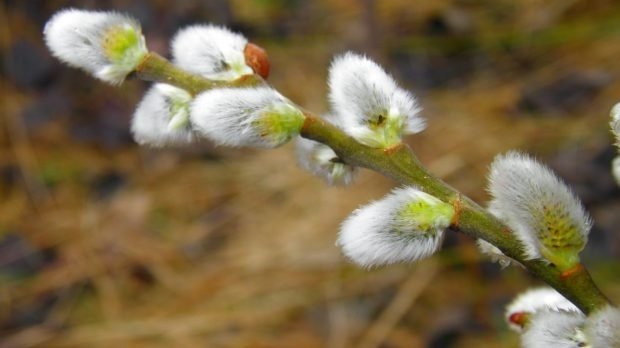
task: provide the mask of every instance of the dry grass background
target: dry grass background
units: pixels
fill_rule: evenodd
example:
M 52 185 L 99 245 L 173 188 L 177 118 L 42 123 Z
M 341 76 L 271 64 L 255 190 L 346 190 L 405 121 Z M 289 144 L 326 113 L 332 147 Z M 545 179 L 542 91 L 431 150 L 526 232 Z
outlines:
M 418 95 L 429 124 L 427 131 L 408 140 L 421 159 L 434 173 L 482 203 L 487 199 L 484 189 L 486 169 L 495 154 L 515 147 L 533 153 L 552 164 L 584 197 L 598 224 L 585 258 L 605 292 L 620 301 L 618 224 L 619 193 L 607 171 L 612 152 L 607 125 L 609 107 L 620 98 L 620 7 L 614 0 L 492 1 L 445 0 L 429 2 L 352 0 L 175 2 L 110 0 L 106 1 L 3 1 L 0 16 L 3 73 L 0 87 L 2 132 L 0 139 L 0 347 L 517 347 L 517 337 L 506 330 L 502 320 L 503 304 L 535 281 L 518 269 L 501 270 L 483 259 L 468 238 L 451 234 L 439 255 L 417 264 L 361 271 L 344 260 L 334 243 L 339 223 L 359 205 L 382 196 L 395 184 L 371 172 L 363 172 L 356 183 L 347 188 L 330 188 L 295 166 L 293 145 L 267 151 L 215 148 L 207 143 L 192 149 L 151 150 L 133 145 L 128 132 L 130 113 L 148 84 L 129 80 L 121 89 L 104 85 L 51 59 L 41 41 L 41 26 L 54 11 L 67 6 L 126 10 L 143 21 L 149 48 L 167 54 L 167 41 L 179 26 L 202 21 L 230 24 L 269 51 L 272 64 L 271 83 L 293 100 L 316 111 L 327 111 L 325 77 L 331 56 L 352 48 L 376 59 Z

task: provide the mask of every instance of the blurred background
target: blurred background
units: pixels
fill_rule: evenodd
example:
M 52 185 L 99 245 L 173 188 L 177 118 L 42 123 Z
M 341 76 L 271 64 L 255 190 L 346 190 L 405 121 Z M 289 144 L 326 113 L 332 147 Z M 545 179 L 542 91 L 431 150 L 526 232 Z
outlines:
M 353 209 L 388 192 L 396 184 L 367 170 L 348 188 L 330 187 L 296 167 L 293 144 L 269 151 L 221 148 L 205 143 L 190 149 L 153 150 L 136 146 L 128 130 L 132 112 L 149 84 L 132 80 L 115 89 L 53 59 L 42 42 L 43 23 L 57 10 L 70 6 L 88 9 L 113 9 L 131 14 L 141 21 L 149 48 L 167 56 L 170 39 L 181 26 L 208 21 L 229 26 L 267 49 L 272 63 L 271 84 L 293 100 L 317 112 L 327 112 L 325 73 L 333 56 L 351 49 L 366 54 L 380 63 L 419 98 L 429 129 L 407 140 L 430 170 L 480 203 L 486 203 L 485 174 L 494 155 L 514 148 L 531 153 L 549 165 L 576 190 L 597 222 L 582 258 L 601 287 L 617 303 L 620 299 L 620 192 L 610 173 L 610 162 L 616 153 L 608 126 L 609 110 L 620 98 L 620 3 L 612 0 L 464 0 L 406 1 L 340 0 L 86 1 L 3 1 L 0 10 L 0 111 L 0 347 L 518 347 L 518 337 L 503 324 L 503 306 L 519 292 L 539 283 L 517 267 L 503 270 L 480 255 L 470 238 L 450 232 L 440 253 L 423 262 L 364 271 L 348 263 L 334 244 L 339 224 Z

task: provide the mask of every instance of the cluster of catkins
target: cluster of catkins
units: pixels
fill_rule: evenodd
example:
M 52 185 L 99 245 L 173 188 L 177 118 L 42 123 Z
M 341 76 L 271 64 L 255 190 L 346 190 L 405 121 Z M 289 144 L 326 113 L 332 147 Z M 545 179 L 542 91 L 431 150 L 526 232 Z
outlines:
M 304 111 L 265 83 L 246 87 L 217 87 L 194 95 L 188 91 L 166 83 L 156 83 L 146 94 L 134 113 L 131 129 L 137 143 L 158 147 L 190 144 L 202 138 L 227 146 L 277 147 L 296 137 L 298 159 L 301 166 L 332 184 L 350 184 L 358 169 L 348 164 L 326 145 L 298 137 L 305 120 Z M 586 244 L 591 222 L 577 198 L 548 168 L 523 154 L 512 152 L 497 158 L 491 166 L 489 190 L 493 198 L 489 205 L 489 211 L 508 226 L 522 244 L 525 259 L 541 259 L 566 272 L 579 265 L 579 253 Z M 350 260 L 365 267 L 413 261 L 430 256 L 440 248 L 445 231 L 454 221 L 457 212 L 454 206 L 424 192 L 421 188 L 410 186 L 396 189 L 385 197 L 358 209 L 342 224 L 337 243 Z M 348 53 L 334 59 L 329 72 L 329 97 L 332 110 L 325 118 L 362 144 L 372 148 L 387 150 L 400 144 L 404 135 L 417 133 L 425 129 L 425 122 L 419 115 L 419 108 L 413 96 L 401 87 L 378 65 L 364 56 Z M 44 30 L 46 43 L 56 57 L 109 83 L 119 84 L 145 60 L 149 54 L 138 22 L 125 15 L 112 12 L 96 12 L 68 9 L 58 13 L 50 19 Z M 620 346 L 620 315 L 618 309 L 608 308 L 587 318 L 575 307 L 552 290 L 525 294 L 509 308 L 508 321 L 522 333 L 525 347 L 599 347 Z M 259 75 L 266 79 L 268 72 L 265 63 L 256 64 L 256 52 L 262 52 L 244 37 L 225 28 L 209 25 L 194 25 L 179 31 L 171 42 L 172 62 L 181 69 L 214 81 L 235 81 L 246 75 Z M 514 262 L 493 245 L 479 240 L 480 249 L 504 265 Z M 619 116 L 612 123 L 617 132 L 620 127 Z
M 304 121 L 303 112 L 290 101 L 268 86 L 237 88 L 219 88 L 206 91 L 194 96 L 189 91 L 164 83 L 156 83 L 146 94 L 138 106 L 133 117 L 131 128 L 135 140 L 140 144 L 158 147 L 190 144 L 202 137 L 222 145 L 235 146 L 274 147 L 285 143 L 298 133 Z M 119 85 L 149 54 L 139 24 L 135 20 L 123 14 L 111 12 L 97 12 L 69 9 L 58 13 L 50 19 L 44 30 L 47 45 L 55 56 L 73 66 L 80 68 L 106 82 Z M 233 81 L 243 76 L 255 73 L 250 60 L 245 58 L 256 46 L 250 45 L 245 37 L 221 27 L 210 25 L 193 25 L 182 30 L 173 38 L 171 50 L 174 64 L 186 71 L 214 81 Z M 269 70 L 261 69 L 260 73 L 267 74 Z
M 495 197 L 489 205 L 489 211 L 509 226 L 521 242 L 526 259 L 541 259 L 554 264 L 561 270 L 570 272 L 573 267 L 579 267 L 579 252 L 584 248 L 592 223 L 575 196 L 549 170 L 517 153 L 510 153 L 497 158 L 491 167 L 489 192 Z M 519 296 L 507 307 L 505 318 L 511 329 L 521 334 L 523 348 L 555 348 L 574 347 L 595 348 L 620 347 L 620 308 L 609 306 L 598 310 L 588 316 L 556 291 L 550 288 L 538 288 L 527 291 Z M 495 246 L 481 240 L 477 242 L 481 250 L 490 255 L 504 266 L 516 262 L 501 253 Z M 610 126 L 618 147 L 620 147 L 620 102 L 612 108 Z M 612 173 L 620 185 L 620 155 L 612 163 Z
M 505 317 L 511 329 L 521 334 L 523 348 L 603 348 L 620 347 L 620 309 L 609 306 L 599 310 L 587 317 L 573 304 L 556 291 L 550 288 L 535 288 L 527 291 L 517 297 L 507 308 Z

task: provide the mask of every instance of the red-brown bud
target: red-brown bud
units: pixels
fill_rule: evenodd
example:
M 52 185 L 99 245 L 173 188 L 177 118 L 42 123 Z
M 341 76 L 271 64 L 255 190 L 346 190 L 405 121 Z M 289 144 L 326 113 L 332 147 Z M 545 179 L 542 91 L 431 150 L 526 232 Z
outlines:
M 523 328 L 526 324 L 528 320 L 528 313 L 524 312 L 518 312 L 511 314 L 508 319 L 509 321 L 510 322 Z
M 259 46 L 252 43 L 248 43 L 244 49 L 244 53 L 246 64 L 252 68 L 255 73 L 259 75 L 265 79 L 269 77 L 270 65 L 269 60 L 267 54 L 264 49 Z

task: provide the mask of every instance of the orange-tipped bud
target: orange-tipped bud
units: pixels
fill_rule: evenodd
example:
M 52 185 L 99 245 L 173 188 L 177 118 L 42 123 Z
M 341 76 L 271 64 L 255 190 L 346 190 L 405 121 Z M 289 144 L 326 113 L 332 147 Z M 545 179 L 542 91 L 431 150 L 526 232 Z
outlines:
M 516 325 L 522 328 L 525 326 L 528 320 L 528 313 L 524 312 L 516 312 L 512 314 L 511 314 L 508 319 L 509 323 Z
M 270 70 L 270 63 L 267 54 L 265 50 L 259 46 L 252 43 L 248 43 L 244 49 L 244 53 L 246 64 L 252 68 L 255 73 L 266 79 L 268 78 Z

